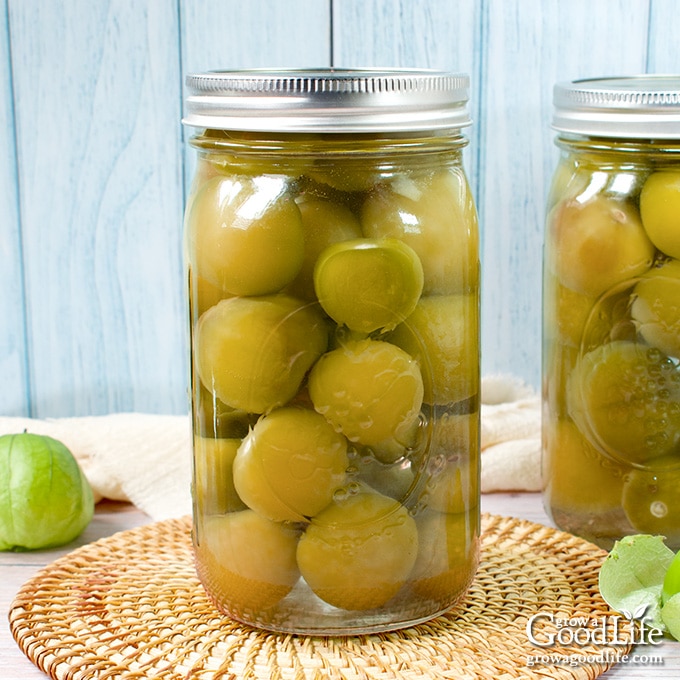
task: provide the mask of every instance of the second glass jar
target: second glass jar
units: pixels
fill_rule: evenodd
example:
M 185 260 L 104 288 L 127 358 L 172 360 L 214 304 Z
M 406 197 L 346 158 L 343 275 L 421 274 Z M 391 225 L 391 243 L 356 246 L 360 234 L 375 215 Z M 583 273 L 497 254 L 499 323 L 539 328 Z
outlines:
M 333 72 L 204 74 L 191 80 L 194 99 L 186 123 L 199 129 L 191 143 L 197 150 L 197 164 L 185 220 L 190 306 L 194 440 L 194 544 L 199 577 L 218 608 L 240 621 L 270 630 L 316 635 L 391 630 L 425 620 L 447 610 L 465 594 L 477 567 L 479 528 L 479 268 L 476 212 L 462 165 L 467 78 L 427 73 Z M 286 122 L 274 119 L 276 110 L 260 103 L 272 88 L 282 98 L 296 95 L 301 111 Z M 455 121 L 417 121 L 431 97 L 441 107 L 442 96 L 456 107 Z M 207 115 L 217 98 L 237 93 L 252 109 L 249 123 L 220 107 Z M 388 83 L 394 102 L 377 91 Z M 323 110 L 328 90 L 333 111 Z
M 662 534 L 671 548 L 680 549 L 680 252 L 680 76 L 643 76 L 629 78 L 588 80 L 558 85 L 555 90 L 557 144 L 562 152 L 549 199 L 545 246 L 544 291 L 544 495 L 546 508 L 558 526 L 608 548 L 623 535 L 639 533 Z

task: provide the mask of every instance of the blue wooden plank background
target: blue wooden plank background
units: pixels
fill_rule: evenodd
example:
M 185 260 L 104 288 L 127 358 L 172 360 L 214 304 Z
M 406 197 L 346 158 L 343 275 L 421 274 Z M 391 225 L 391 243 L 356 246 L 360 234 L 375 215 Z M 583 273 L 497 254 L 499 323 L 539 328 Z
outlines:
M 48 417 L 127 411 L 178 413 L 187 411 L 187 348 L 181 242 L 182 208 L 193 159 L 180 123 L 185 74 L 216 67 L 409 66 L 470 72 L 474 121 L 465 160 L 479 210 L 482 233 L 483 293 L 483 373 L 510 372 L 538 387 L 540 379 L 540 279 L 544 200 L 556 156 L 550 124 L 552 87 L 555 81 L 589 76 L 679 71 L 680 3 L 667 0 L 0 0 L 0 414 Z

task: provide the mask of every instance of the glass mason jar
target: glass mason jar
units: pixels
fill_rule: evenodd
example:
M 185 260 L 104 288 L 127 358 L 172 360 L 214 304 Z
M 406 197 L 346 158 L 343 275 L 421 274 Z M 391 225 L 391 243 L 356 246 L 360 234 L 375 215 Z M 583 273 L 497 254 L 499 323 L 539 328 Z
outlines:
M 198 129 L 190 144 L 197 150 L 197 165 L 185 216 L 185 245 L 190 303 L 192 392 L 194 438 L 193 537 L 198 575 L 218 609 L 241 622 L 276 631 L 318 635 L 390 630 L 421 622 L 451 608 L 466 592 L 478 563 L 479 511 L 479 269 L 477 217 L 460 156 L 467 142 L 460 130 L 468 124 L 466 76 L 427 71 L 266 71 L 208 72 L 189 77 L 185 124 Z
M 609 549 L 623 534 L 646 533 L 665 535 L 669 546 L 680 549 L 680 227 L 680 76 L 641 76 L 578 81 L 554 87 L 554 125 L 561 154 L 549 196 L 544 258 L 543 395 L 544 400 L 543 451 L 544 503 L 557 526 Z

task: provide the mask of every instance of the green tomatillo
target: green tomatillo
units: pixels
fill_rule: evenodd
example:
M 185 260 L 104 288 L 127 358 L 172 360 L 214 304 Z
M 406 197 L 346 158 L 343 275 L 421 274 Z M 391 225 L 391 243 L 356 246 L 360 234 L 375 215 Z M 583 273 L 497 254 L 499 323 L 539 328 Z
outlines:
M 32 550 L 58 546 L 69 542 L 77 537 L 91 521 L 95 509 L 92 489 L 73 455 L 64 444 L 50 437 L 27 433 L 0 436 L 0 550 Z

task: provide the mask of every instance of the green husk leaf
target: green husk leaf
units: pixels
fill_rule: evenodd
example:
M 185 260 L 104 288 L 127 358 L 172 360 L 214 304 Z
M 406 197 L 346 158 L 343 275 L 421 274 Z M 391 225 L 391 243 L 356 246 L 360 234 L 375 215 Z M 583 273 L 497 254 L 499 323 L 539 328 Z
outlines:
M 601 568 L 599 575 L 599 586 L 602 597 L 612 609 L 629 618 L 639 618 L 644 613 L 648 622 L 661 629 L 666 630 L 661 614 L 661 595 L 664 578 L 667 570 L 674 558 L 674 552 L 665 545 L 663 537 L 641 534 L 625 537 L 616 542 Z
M 661 617 L 666 629 L 676 640 L 680 640 L 680 593 L 678 593 L 669 598 L 661 609 Z

